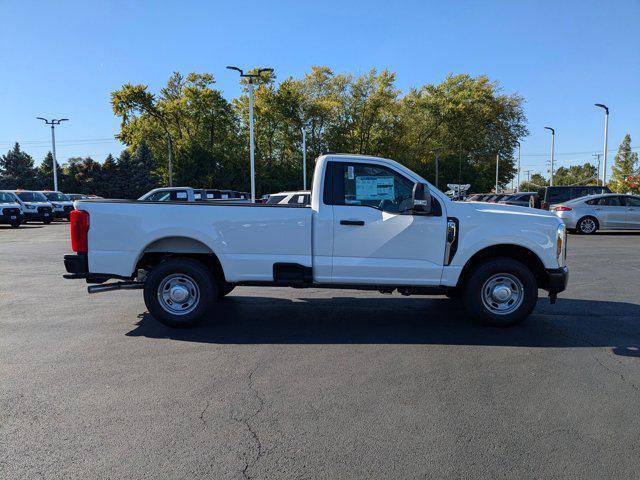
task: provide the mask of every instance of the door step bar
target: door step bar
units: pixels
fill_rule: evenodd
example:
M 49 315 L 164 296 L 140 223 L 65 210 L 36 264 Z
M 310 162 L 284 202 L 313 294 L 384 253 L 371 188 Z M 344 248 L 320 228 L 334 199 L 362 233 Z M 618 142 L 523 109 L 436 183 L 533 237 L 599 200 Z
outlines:
M 144 288 L 144 282 L 130 282 L 126 281 L 124 282 L 117 282 L 98 285 L 94 285 L 87 287 L 88 293 L 90 294 L 123 289 L 127 290 L 140 289 Z

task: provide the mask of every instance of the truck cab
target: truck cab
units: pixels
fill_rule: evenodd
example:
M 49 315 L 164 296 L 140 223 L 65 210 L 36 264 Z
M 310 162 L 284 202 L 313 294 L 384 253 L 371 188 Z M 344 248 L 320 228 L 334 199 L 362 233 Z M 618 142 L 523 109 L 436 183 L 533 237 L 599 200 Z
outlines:
M 101 284 L 91 288 L 93 292 L 124 288 L 142 288 L 148 309 L 160 322 L 177 327 L 190 325 L 214 313 L 218 300 L 239 285 L 262 285 L 295 287 L 373 289 L 386 293 L 444 295 L 461 300 L 475 319 L 487 324 L 507 326 L 527 318 L 537 302 L 539 288 L 547 291 L 553 303 L 568 281 L 566 262 L 566 234 L 563 222 L 548 212 L 515 206 L 453 201 L 412 171 L 392 160 L 358 155 L 334 154 L 317 158 L 310 203 L 277 205 L 206 202 L 168 204 L 113 201 L 81 201 L 72 215 L 72 246 L 77 255 L 64 257 L 69 278 L 85 278 L 88 282 Z M 126 282 L 104 283 L 115 278 Z

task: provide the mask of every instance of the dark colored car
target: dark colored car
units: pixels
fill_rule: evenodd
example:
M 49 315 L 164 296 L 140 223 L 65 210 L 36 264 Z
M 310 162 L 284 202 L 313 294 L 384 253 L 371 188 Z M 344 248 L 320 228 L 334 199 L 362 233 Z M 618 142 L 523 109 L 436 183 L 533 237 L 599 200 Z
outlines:
M 548 210 L 554 205 L 566 202 L 578 198 L 590 195 L 595 195 L 607 193 L 611 193 L 611 190 L 605 186 L 549 186 L 538 190 L 537 194 L 530 197 L 529 206 L 533 208 L 538 208 Z
M 537 194 L 534 192 L 518 192 L 520 193 L 513 194 L 503 199 L 498 203 L 510 205 L 514 205 L 526 207 L 530 206 L 530 197 Z

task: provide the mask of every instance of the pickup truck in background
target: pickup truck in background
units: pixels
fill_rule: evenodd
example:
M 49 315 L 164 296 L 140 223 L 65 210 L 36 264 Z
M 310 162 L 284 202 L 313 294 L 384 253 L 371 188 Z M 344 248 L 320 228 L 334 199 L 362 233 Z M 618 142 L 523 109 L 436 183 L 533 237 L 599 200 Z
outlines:
M 196 189 L 189 187 L 164 187 L 154 189 L 141 196 L 138 200 L 142 201 L 163 202 L 189 202 L 204 201 L 227 200 L 242 203 L 248 203 L 249 199 L 249 194 L 245 192 L 238 192 L 229 190 L 209 189 Z
M 71 246 L 76 254 L 65 256 L 66 278 L 81 278 L 92 284 L 89 292 L 135 288 L 143 289 L 147 309 L 158 321 L 173 327 L 190 326 L 208 316 L 216 317 L 216 304 L 237 285 L 344 288 L 378 290 L 384 293 L 443 295 L 462 301 L 475 320 L 491 325 L 508 326 L 527 318 L 537 303 L 539 288 L 548 291 L 552 303 L 566 287 L 569 272 L 566 266 L 566 234 L 563 222 L 550 212 L 505 205 L 453 202 L 414 172 L 391 160 L 358 155 L 332 154 L 317 158 L 310 205 L 286 204 L 271 205 L 222 202 L 164 203 L 112 200 L 77 201 L 71 219 Z M 105 284 L 110 279 L 124 280 Z

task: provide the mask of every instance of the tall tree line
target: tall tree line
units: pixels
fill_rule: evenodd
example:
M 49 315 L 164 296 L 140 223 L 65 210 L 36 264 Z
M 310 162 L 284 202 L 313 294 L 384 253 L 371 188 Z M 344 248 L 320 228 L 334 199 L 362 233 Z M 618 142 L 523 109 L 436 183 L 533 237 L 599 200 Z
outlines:
M 437 156 L 439 160 L 439 186 L 445 190 L 447 183 L 471 183 L 473 191 L 489 191 L 494 184 L 496 155 L 500 158 L 499 182 L 506 186 L 515 172 L 513 154 L 517 142 L 528 134 L 522 98 L 516 94 L 503 94 L 498 83 L 485 76 L 449 75 L 439 84 L 426 84 L 403 93 L 397 88 L 394 72 L 372 70 L 362 75 L 338 74 L 321 65 L 300 78 L 289 77 L 278 83 L 274 75 L 265 76 L 256 87 L 254 94 L 256 181 L 258 194 L 302 188 L 302 128 L 307 133 L 307 158 L 311 160 L 328 151 L 373 155 L 395 159 L 434 183 Z M 118 158 L 109 156 L 102 164 L 90 158 L 71 158 L 62 167 L 59 175 L 61 190 L 132 199 L 150 187 L 168 184 L 168 155 L 172 155 L 174 184 L 248 191 L 249 130 L 247 90 L 230 102 L 225 99 L 210 73 L 173 73 L 165 86 L 155 93 L 145 85 L 126 84 L 110 95 L 113 112 L 122 122 L 117 136 L 127 147 Z M 49 154 L 38 168 L 34 168 L 32 159 L 17 146 L 0 163 L 0 183 L 10 188 L 52 187 L 52 161 Z M 307 174 L 310 179 L 314 165 L 309 160 Z

